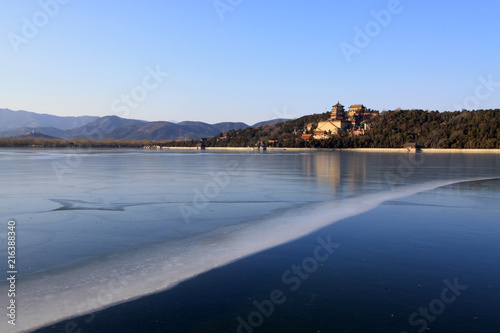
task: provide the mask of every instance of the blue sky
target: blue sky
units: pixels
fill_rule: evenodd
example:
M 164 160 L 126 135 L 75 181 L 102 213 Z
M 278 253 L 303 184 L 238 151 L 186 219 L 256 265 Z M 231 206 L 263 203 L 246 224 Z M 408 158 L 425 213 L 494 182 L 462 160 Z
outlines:
M 500 27 L 497 22 L 500 5 L 499 1 L 397 0 L 384 1 L 244 0 L 168 0 L 161 1 L 75 0 L 3 1 L 0 16 L 0 108 L 64 115 L 115 115 L 144 120 L 197 120 L 212 123 L 224 121 L 242 121 L 248 123 L 282 117 L 293 118 L 308 114 L 323 112 L 339 101 L 346 106 L 361 103 L 372 109 L 418 108 L 441 111 L 459 109 L 500 108 Z

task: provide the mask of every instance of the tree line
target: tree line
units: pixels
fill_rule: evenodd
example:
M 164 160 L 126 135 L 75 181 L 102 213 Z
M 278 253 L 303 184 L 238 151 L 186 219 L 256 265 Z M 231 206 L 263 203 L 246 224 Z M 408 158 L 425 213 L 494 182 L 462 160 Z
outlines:
M 103 140 L 85 139 L 77 139 L 69 140 L 50 138 L 29 137 L 17 138 L 10 138 L 4 137 L 0 139 L 0 147 L 9 147 L 13 148 L 20 147 L 51 148 L 131 148 L 141 148 L 147 146 L 170 146 L 191 147 L 196 145 L 200 141 L 194 140 L 163 141 L 141 140 L 123 140 L 107 139 Z

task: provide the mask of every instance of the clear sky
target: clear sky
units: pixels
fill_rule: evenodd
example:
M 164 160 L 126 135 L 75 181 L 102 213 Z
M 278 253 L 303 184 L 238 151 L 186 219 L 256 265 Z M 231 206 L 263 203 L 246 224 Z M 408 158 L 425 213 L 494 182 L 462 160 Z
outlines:
M 363 104 L 372 109 L 416 108 L 442 111 L 458 109 L 500 108 L 500 27 L 498 23 L 500 1 L 446 0 L 372 0 L 157 0 L 145 1 L 93 0 L 68 0 L 14 1 L 0 0 L 0 108 L 64 115 L 116 115 L 143 120 L 196 120 L 212 123 L 224 121 L 241 121 L 249 124 L 279 117 L 293 118 L 308 114 L 323 112 L 339 101 L 344 105 Z

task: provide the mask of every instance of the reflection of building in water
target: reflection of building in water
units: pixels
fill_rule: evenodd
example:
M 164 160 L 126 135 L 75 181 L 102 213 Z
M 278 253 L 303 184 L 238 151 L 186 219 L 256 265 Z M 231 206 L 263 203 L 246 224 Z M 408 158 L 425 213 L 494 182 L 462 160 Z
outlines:
M 367 154 L 358 152 L 350 152 L 346 158 L 347 162 L 345 168 L 349 170 L 346 175 L 347 189 L 346 189 L 348 193 L 353 194 L 357 193 L 359 189 L 363 187 L 368 177 L 368 167 Z
M 340 188 L 341 176 L 340 152 L 318 152 L 303 156 L 303 170 L 307 176 L 316 180 L 317 182 L 322 183 L 331 187 L 333 192 L 337 192 Z
M 303 170 L 307 177 L 315 179 L 318 183 L 329 186 L 333 194 L 338 195 L 359 194 L 358 191 L 365 182 L 368 176 L 367 169 L 366 153 L 331 151 L 326 151 L 324 152 L 317 152 L 303 156 Z

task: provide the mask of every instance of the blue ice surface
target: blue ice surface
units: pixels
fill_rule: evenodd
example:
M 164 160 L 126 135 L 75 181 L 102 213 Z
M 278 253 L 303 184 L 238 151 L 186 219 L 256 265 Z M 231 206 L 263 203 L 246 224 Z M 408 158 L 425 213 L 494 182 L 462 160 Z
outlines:
M 64 291 L 113 278 L 113 264 L 123 268 L 119 274 L 140 274 L 141 270 L 151 272 L 156 262 L 148 263 L 148 259 L 164 251 L 173 255 L 169 260 L 181 260 L 173 263 L 179 271 L 176 281 L 224 263 L 228 251 L 239 252 L 235 258 L 299 237 L 308 232 L 300 223 L 292 224 L 293 217 L 305 214 L 300 221 L 306 222 L 352 215 L 362 211 L 371 202 L 391 200 L 385 204 L 404 214 L 400 220 L 406 221 L 426 210 L 419 208 L 418 195 L 409 203 L 400 198 L 408 187 L 422 185 L 422 189 L 435 187 L 435 182 L 451 182 L 498 176 L 499 155 L 437 154 L 414 155 L 410 154 L 334 152 L 281 153 L 225 152 L 214 153 L 175 152 L 131 150 L 94 150 L 88 151 L 60 150 L 3 150 L 0 159 L 2 164 L 0 218 L 4 221 L 15 218 L 18 226 L 20 267 L 26 286 L 26 294 L 43 298 L 53 298 Z M 451 203 L 458 202 L 463 191 L 452 191 L 438 196 L 435 201 L 442 220 L 446 221 Z M 168 285 L 161 281 L 161 270 L 157 270 L 158 277 L 152 276 L 150 289 L 138 289 L 138 295 L 115 295 L 109 304 L 156 291 Z M 84 296 L 76 292 L 64 305 L 68 316 L 74 315 L 71 309 L 78 308 Z M 204 246 L 210 251 L 200 250 L 192 264 L 181 264 L 185 251 Z M 26 323 L 39 325 L 39 319 L 26 314 Z M 310 208 L 322 203 L 330 203 L 332 208 L 315 209 Z M 30 310 L 42 317 L 44 313 L 34 305 Z M 84 269 L 90 274 L 80 278 L 77 269 Z M 266 233 L 273 223 L 278 233 Z M 86 310 L 107 306 L 95 303 Z M 426 244 L 432 247 L 436 240 L 431 238 Z M 226 251 L 223 244 L 233 244 Z

